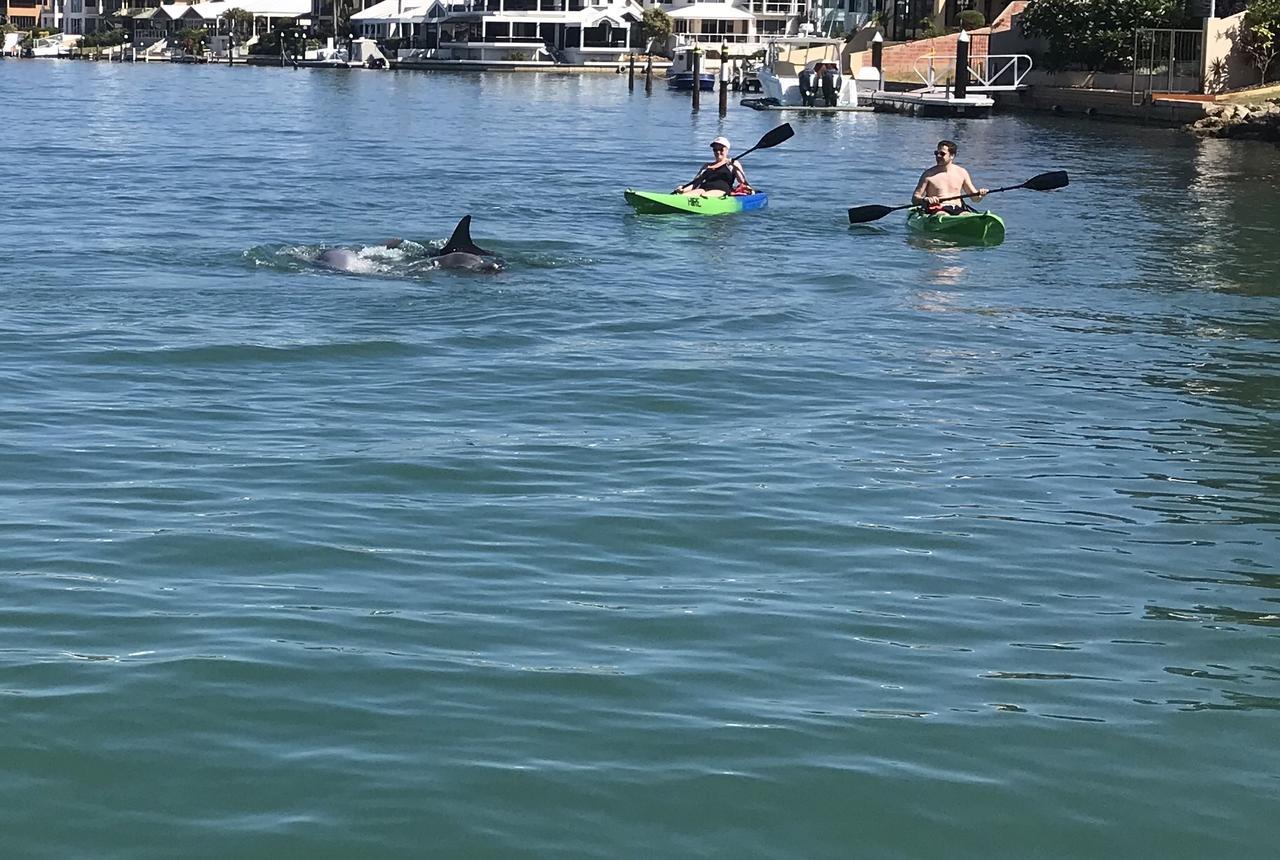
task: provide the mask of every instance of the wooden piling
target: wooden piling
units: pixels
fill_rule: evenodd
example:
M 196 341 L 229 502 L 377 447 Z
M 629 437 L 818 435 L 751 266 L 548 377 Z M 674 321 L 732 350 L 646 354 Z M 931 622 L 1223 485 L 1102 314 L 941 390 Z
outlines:
M 634 53 L 629 56 L 628 77 L 628 86 L 629 92 L 634 91 L 635 83 L 635 57 Z
M 692 94 L 692 109 L 695 113 L 700 110 L 700 98 L 701 50 L 695 47 L 693 51 L 692 68 L 692 77 L 693 81 Z

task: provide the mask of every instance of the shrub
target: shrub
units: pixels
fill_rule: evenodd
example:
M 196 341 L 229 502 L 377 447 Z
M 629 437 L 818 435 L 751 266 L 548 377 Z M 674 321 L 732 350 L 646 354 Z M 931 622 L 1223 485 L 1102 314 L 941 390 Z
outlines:
M 961 12 L 958 17 L 960 25 L 963 30 L 973 30 L 984 27 L 986 23 L 985 17 L 981 11 L 974 9 L 968 9 Z
M 1027 37 L 1045 39 L 1049 47 L 1039 61 L 1050 71 L 1074 68 L 1108 71 L 1124 71 L 1132 68 L 1133 29 L 1138 28 L 1175 28 L 1188 22 L 1183 0 L 1031 0 L 1020 18 L 1022 34 Z
M 202 51 L 207 37 L 207 30 L 202 28 L 186 28 L 178 32 L 175 37 L 176 42 L 184 48 L 187 52 L 195 54 Z
M 1258 69 L 1261 74 L 1261 83 L 1267 83 L 1268 71 L 1280 52 L 1280 0 L 1250 0 L 1240 27 L 1238 46 Z
M 80 42 L 80 47 L 85 48 L 112 47 L 123 44 L 127 39 L 127 33 L 122 29 L 100 31 L 84 36 Z

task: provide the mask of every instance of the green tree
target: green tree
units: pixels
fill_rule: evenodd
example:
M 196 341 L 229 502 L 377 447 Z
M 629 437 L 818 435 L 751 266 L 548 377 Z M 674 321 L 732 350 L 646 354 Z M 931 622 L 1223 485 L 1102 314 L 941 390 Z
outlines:
M 1039 60 L 1047 69 L 1054 71 L 1069 68 L 1115 71 L 1131 68 L 1134 28 L 1173 28 L 1188 22 L 1183 0 L 1032 0 L 1020 17 L 1023 36 L 1045 39 L 1049 48 Z
M 648 42 L 650 51 L 655 42 L 664 49 L 666 44 L 672 33 L 673 29 L 672 21 L 669 15 L 659 6 L 652 6 L 644 10 L 641 23 L 641 32 Z
M 1246 8 L 1238 36 L 1238 48 L 1246 54 L 1261 73 L 1261 82 L 1266 85 L 1270 68 L 1280 53 L 1280 0 L 1251 0 Z
M 238 6 L 227 10 L 220 16 L 228 31 L 235 35 L 238 41 L 242 42 L 252 34 L 254 23 L 254 15 Z
M 188 53 L 197 54 L 201 52 L 204 48 L 207 35 L 207 30 L 203 28 L 186 28 L 178 32 L 175 37 L 177 43 L 183 47 Z

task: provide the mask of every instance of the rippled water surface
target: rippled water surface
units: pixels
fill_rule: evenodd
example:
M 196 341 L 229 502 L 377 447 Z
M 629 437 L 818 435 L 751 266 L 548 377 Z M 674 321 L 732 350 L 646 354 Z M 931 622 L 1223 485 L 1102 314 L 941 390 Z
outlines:
M 1172 130 L 1016 116 L 953 123 L 874 115 L 791 117 L 797 136 L 744 162 L 771 200 L 765 212 L 717 219 L 641 218 L 623 204 L 623 186 L 665 189 L 690 176 L 718 133 L 743 151 L 781 118 L 733 107 L 726 121 L 664 91 L 629 93 L 621 76 L 451 75 L 0 61 L 0 155 L 7 166 L 0 229 L 0 847 L 3 857 L 1260 857 L 1272 853 L 1280 788 L 1280 346 L 1280 152 L 1269 146 L 1196 140 Z M 1052 168 L 1072 173 L 1068 190 L 991 196 L 1009 238 L 991 249 L 912 241 L 898 216 L 851 229 L 848 205 L 904 202 L 939 137 L 953 137 L 981 185 L 1010 185 Z M 468 212 L 475 240 L 508 261 L 496 276 L 433 270 L 378 247 L 392 235 L 437 247 Z M 310 262 L 328 247 L 352 248 L 369 264 L 349 275 Z

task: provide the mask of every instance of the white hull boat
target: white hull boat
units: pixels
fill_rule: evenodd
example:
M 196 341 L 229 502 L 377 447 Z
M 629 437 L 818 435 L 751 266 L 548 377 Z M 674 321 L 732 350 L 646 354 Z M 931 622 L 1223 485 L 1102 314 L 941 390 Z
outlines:
M 762 100 L 779 106 L 792 107 L 834 107 L 849 108 L 858 106 L 857 88 L 852 78 L 841 73 L 843 40 L 809 36 L 776 38 L 768 43 L 765 65 L 758 72 Z

